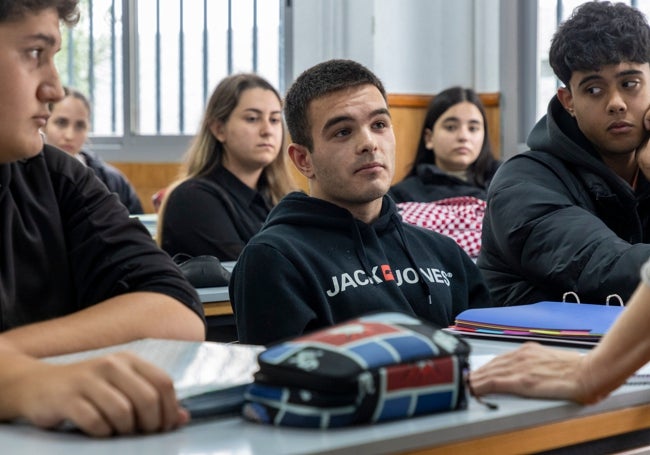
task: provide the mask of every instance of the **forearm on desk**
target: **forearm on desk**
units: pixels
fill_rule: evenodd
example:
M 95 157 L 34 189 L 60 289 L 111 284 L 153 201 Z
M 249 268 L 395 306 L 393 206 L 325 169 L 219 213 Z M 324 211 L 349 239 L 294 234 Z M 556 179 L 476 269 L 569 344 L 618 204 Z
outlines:
M 20 351 L 31 356 L 42 357 L 97 348 L 126 342 L 142 338 L 162 338 L 196 340 L 204 340 L 205 329 L 200 317 L 187 307 L 169 296 L 150 292 L 136 292 L 115 297 L 67 316 L 16 328 L 3 333 L 0 337 Z
M 650 286 L 641 283 L 630 299 L 626 308 L 621 314 L 613 326 L 594 349 L 586 355 L 580 371 L 580 377 L 586 387 L 589 396 L 587 402 L 597 401 L 605 396 L 625 382 L 628 377 L 650 360 Z

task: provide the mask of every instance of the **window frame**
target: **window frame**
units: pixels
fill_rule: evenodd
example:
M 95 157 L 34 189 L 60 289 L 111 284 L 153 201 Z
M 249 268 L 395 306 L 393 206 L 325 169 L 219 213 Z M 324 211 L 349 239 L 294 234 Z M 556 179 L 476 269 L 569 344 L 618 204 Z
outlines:
M 136 127 L 138 103 L 137 83 L 139 59 L 137 37 L 137 22 L 138 0 L 120 0 L 122 8 L 122 53 L 123 57 L 122 66 L 122 92 L 115 95 L 121 97 L 123 133 L 114 135 L 92 135 L 88 140 L 91 148 L 99 154 L 105 160 L 111 162 L 180 162 L 194 135 L 191 131 L 192 127 L 188 126 L 189 133 L 183 134 L 146 134 L 136 133 Z M 280 50 L 279 73 L 280 92 L 282 94 L 289 74 L 285 66 L 287 61 L 292 61 L 287 56 L 287 34 L 291 33 L 290 26 L 286 21 L 288 12 L 284 1 L 280 1 Z M 213 90 L 210 86 L 208 94 Z

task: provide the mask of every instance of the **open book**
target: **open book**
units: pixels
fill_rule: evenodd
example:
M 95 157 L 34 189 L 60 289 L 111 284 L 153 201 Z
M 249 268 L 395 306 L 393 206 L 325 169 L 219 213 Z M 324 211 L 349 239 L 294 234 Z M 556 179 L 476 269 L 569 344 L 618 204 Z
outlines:
M 244 400 L 243 395 L 244 390 L 253 380 L 253 375 L 258 369 L 257 356 L 265 347 L 260 346 L 155 339 L 144 339 L 110 347 L 48 358 L 43 360 L 55 363 L 67 363 L 79 361 L 119 351 L 130 351 L 167 372 L 173 380 L 178 399 L 193 417 L 198 417 L 228 413 L 239 411 Z

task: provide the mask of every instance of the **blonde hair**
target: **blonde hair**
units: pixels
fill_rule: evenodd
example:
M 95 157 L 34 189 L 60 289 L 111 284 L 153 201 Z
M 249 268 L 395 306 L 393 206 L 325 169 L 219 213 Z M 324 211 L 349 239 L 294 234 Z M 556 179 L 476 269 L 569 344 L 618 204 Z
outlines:
M 157 238 L 158 243 L 162 245 L 162 221 L 168 197 L 178 185 L 191 178 L 200 177 L 210 174 L 215 168 L 223 165 L 224 148 L 221 142 L 216 139 L 210 128 L 215 121 L 225 123 L 238 104 L 243 92 L 253 88 L 260 88 L 271 91 L 277 96 L 278 100 L 282 103 L 282 98 L 274 87 L 262 77 L 251 73 L 242 73 L 226 77 L 217 85 L 209 100 L 199 129 L 185 154 L 179 178 L 168 187 L 160 208 Z M 274 206 L 287 194 L 297 188 L 288 167 L 288 161 L 285 144 L 284 133 L 280 152 L 274 161 L 263 169 L 258 185 L 262 191 L 266 193 Z

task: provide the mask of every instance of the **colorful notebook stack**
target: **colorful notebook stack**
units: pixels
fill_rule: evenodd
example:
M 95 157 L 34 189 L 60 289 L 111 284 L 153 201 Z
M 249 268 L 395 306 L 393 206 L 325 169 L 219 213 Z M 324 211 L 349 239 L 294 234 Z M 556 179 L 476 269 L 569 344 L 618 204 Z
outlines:
M 568 341 L 589 344 L 596 344 L 625 308 L 620 306 L 544 301 L 538 303 L 518 306 L 472 309 L 464 311 L 457 316 L 455 323 L 449 330 L 471 335 L 524 339 Z

